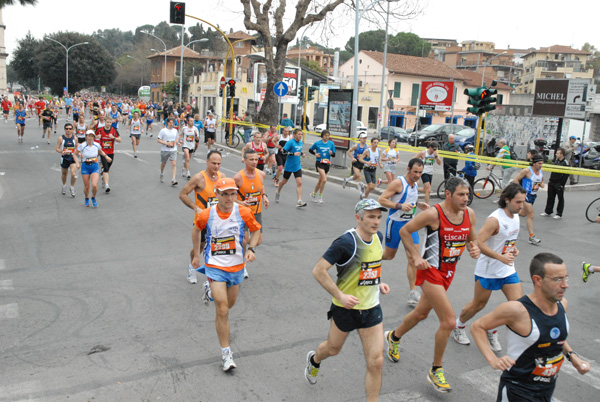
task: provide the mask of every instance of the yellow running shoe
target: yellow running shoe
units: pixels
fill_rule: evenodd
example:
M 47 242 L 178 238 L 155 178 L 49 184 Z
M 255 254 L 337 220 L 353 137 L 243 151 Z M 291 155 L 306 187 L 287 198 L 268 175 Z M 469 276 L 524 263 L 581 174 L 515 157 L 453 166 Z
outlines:
M 433 386 L 435 390 L 442 393 L 446 393 L 451 392 L 452 389 L 445 379 L 444 372 L 443 368 L 439 368 L 434 372 L 430 370 L 427 378 L 429 383 Z
M 399 360 L 399 351 L 398 346 L 399 348 L 400 341 L 396 342 L 391 339 L 391 337 L 392 331 L 386 331 L 384 334 L 385 340 L 388 347 L 388 351 L 387 355 L 389 359 L 393 362 L 398 362 Z

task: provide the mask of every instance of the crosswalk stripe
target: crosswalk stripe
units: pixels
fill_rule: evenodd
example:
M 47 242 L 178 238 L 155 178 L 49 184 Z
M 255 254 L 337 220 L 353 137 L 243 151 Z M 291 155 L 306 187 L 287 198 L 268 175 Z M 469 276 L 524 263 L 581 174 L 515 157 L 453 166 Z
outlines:
M 14 290 L 13 281 L 9 279 L 10 280 L 0 280 L 0 291 L 3 290 Z
M 431 400 L 421 394 L 417 392 L 404 390 L 396 393 L 385 394 L 380 396 L 379 401 L 382 402 L 430 402 Z
M 18 306 L 16 303 L 12 303 L 10 304 L 4 305 L 0 305 L 0 320 L 5 319 L 19 318 L 18 308 Z

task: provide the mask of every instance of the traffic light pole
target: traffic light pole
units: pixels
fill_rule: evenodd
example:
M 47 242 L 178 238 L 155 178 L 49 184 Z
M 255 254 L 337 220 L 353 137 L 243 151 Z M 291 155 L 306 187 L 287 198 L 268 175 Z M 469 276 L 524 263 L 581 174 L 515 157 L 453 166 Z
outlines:
M 477 155 L 481 155 L 480 151 L 480 146 L 481 130 L 483 119 L 483 115 L 479 115 L 478 117 L 477 126 L 477 131 L 475 147 L 475 154 Z
M 304 130 L 306 123 L 306 115 L 307 101 L 307 97 L 308 85 L 304 87 L 304 92 L 303 97 L 304 103 L 302 121 L 301 126 L 303 133 L 303 142 L 305 142 L 305 130 Z

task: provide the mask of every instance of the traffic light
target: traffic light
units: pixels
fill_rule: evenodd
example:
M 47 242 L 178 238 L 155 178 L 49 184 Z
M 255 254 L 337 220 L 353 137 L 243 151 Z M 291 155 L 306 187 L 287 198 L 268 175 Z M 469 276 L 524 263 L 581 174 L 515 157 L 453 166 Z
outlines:
M 223 97 L 223 88 L 220 87 L 219 90 L 219 97 Z
M 498 84 L 494 79 L 489 89 L 488 87 L 481 95 L 482 99 L 482 105 L 484 109 L 484 113 L 496 109 L 495 103 L 497 102 L 497 98 L 492 96 L 497 94 L 497 89 L 493 88 Z
M 309 87 L 308 88 L 308 95 L 307 100 L 310 101 L 314 100 L 314 92 L 318 90 L 320 88 L 315 86 L 311 86 Z
M 494 80 L 489 89 L 484 86 L 476 88 L 469 88 L 465 89 L 464 94 L 469 96 L 468 104 L 472 105 L 473 107 L 467 108 L 467 112 L 478 116 L 492 110 L 495 110 L 495 104 L 498 99 L 492 96 L 497 94 L 497 89 L 493 88 L 498 83 Z
M 179 83 L 176 84 L 175 92 L 176 90 L 176 95 L 179 95 L 180 93 L 181 88 Z
M 170 24 L 180 24 L 185 25 L 185 3 L 181 2 L 176 2 L 170 1 Z
M 229 90 L 229 97 L 233 98 L 234 96 L 235 98 L 235 85 L 236 83 L 234 79 L 230 79 L 228 82 Z
M 301 85 L 298 89 L 298 98 L 302 101 L 304 101 L 305 89 L 304 85 Z

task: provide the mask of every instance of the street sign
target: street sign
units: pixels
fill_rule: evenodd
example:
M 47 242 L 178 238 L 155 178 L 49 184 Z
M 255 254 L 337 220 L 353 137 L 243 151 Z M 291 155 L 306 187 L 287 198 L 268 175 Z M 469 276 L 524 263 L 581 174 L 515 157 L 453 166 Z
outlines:
M 387 102 L 387 106 L 389 109 L 393 109 L 394 107 L 394 103 L 392 98 L 389 98 Z
M 422 81 L 420 104 L 419 108 L 422 110 L 429 110 L 443 112 L 452 112 L 453 104 L 454 82 L 450 81 Z
M 560 117 L 584 120 L 585 112 L 585 94 L 587 93 L 590 83 L 590 79 L 537 79 L 536 83 L 532 115 L 537 116 L 547 116 Z
M 288 95 L 293 97 L 297 97 L 297 87 L 299 86 L 298 81 L 298 68 L 292 67 L 285 67 L 282 81 L 288 85 Z
M 220 88 L 223 89 L 224 89 L 224 88 L 226 84 L 226 82 L 225 77 L 221 77 L 220 82 Z
M 288 86 L 285 82 L 281 81 L 279 82 L 277 82 L 274 87 L 274 91 L 277 96 L 282 97 L 286 95 L 289 91 L 289 87 Z
M 592 102 L 595 100 L 596 90 L 596 85 L 589 85 L 587 89 L 586 100 L 588 102 Z

